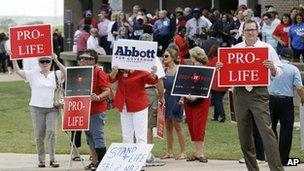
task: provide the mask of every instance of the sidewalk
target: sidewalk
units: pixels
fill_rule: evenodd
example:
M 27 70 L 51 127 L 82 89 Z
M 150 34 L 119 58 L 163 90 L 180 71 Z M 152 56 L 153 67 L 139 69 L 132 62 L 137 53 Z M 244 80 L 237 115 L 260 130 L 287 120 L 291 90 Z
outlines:
M 14 72 L 13 74 L 9 74 L 5 73 L 7 74 L 0 73 L 0 82 L 7 82 L 16 81 L 20 81 L 23 79 L 21 78 L 16 74 Z
M 247 171 L 245 164 L 239 164 L 238 161 L 224 160 L 209 160 L 209 162 L 205 164 L 206 163 L 193 162 L 179 161 L 172 159 L 168 160 L 165 160 L 167 165 L 159 167 L 146 167 L 144 171 Z M 56 155 L 58 162 L 61 164 L 59 168 L 51 168 L 48 166 L 45 168 L 38 168 L 36 160 L 37 160 L 37 154 L 24 154 L 4 153 L 0 153 L 0 171 L 21 171 L 19 170 L 26 171 L 62 171 L 66 170 L 68 163 L 69 155 Z M 81 162 L 73 162 L 71 171 L 80 171 L 84 170 Z M 286 171 L 304 171 L 304 164 L 300 164 L 300 165 L 292 167 L 285 167 Z M 260 164 L 260 171 L 269 171 L 268 164 Z M 85 160 L 84 162 L 87 164 L 89 163 L 88 156 L 84 156 Z

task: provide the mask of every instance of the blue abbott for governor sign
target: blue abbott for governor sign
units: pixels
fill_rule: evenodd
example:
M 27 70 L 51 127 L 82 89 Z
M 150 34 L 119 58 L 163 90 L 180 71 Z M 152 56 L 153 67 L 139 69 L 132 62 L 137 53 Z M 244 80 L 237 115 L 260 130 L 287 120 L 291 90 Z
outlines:
M 96 171 L 139 171 L 145 163 L 148 156 L 150 152 L 153 147 L 153 144 L 143 144 L 123 143 L 112 143 L 104 157 L 100 163 Z
M 112 67 L 116 65 L 119 69 L 123 69 L 140 70 L 151 71 L 152 66 L 156 65 L 155 62 L 155 58 L 157 55 L 157 42 L 144 41 L 130 40 L 120 39 L 114 42 L 114 43 L 112 59 Z

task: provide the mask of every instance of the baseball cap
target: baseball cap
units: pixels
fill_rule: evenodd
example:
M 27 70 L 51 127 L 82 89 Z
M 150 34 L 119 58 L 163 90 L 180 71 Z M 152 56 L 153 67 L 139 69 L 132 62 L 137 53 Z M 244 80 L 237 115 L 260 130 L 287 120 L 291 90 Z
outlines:
M 92 16 L 92 11 L 90 10 L 86 10 L 85 12 L 85 16 L 88 17 Z
M 201 12 L 200 8 L 197 7 L 193 9 L 193 12 Z
M 270 8 L 266 11 L 269 12 L 276 12 L 276 9 L 273 7 L 268 7 Z
M 288 58 L 292 58 L 293 56 L 293 50 L 289 48 L 282 48 L 280 54 L 281 57 Z
M 85 53 L 79 56 L 81 58 L 95 58 L 87 53 Z
M 137 15 L 136 20 L 142 19 L 143 21 L 144 18 L 145 17 L 141 15 Z

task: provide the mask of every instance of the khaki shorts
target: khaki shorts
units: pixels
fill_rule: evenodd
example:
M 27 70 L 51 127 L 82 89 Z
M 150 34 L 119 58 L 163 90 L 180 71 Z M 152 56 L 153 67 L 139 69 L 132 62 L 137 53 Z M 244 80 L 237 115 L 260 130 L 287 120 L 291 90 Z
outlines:
M 156 127 L 157 123 L 157 114 L 158 102 L 158 98 L 156 90 L 152 88 L 148 88 L 150 89 L 146 89 L 146 93 L 149 101 L 148 112 L 148 128 L 151 128 Z

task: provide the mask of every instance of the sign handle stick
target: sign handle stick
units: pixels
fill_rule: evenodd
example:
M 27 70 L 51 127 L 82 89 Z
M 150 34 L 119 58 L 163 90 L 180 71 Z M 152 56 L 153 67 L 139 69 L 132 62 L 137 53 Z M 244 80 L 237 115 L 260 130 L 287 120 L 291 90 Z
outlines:
M 76 132 L 73 134 L 72 141 L 70 139 L 70 150 L 71 148 L 70 155 L 68 165 L 67 170 L 70 170 L 72 166 L 72 162 L 73 148 L 75 147 L 74 142 L 75 144 L 75 140 Z M 71 133 L 72 135 L 72 130 Z
M 66 131 L 66 135 L 69 137 L 70 145 L 71 143 L 70 149 L 71 147 L 70 158 L 68 164 L 68 166 L 66 170 L 70 170 L 72 166 L 72 159 L 73 151 L 75 148 L 77 155 L 78 156 L 79 156 L 81 160 L 81 162 L 84 168 L 85 166 L 84 161 L 83 161 L 78 149 L 77 148 L 75 144 L 75 142 L 76 130 L 73 136 L 72 140 L 70 140 L 70 137 L 68 133 Z M 72 135 L 72 130 L 71 133 Z

